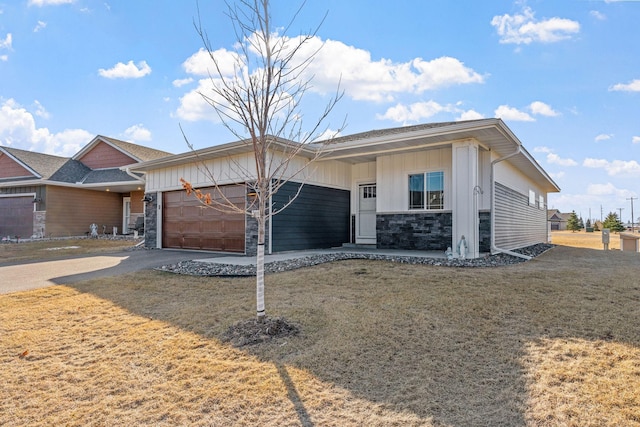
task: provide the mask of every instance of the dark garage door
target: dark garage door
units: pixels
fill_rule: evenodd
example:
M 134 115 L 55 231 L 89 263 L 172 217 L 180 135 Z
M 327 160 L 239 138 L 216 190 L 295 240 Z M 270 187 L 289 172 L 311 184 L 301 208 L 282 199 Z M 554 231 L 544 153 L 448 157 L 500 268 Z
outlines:
M 33 233 L 33 215 L 34 209 L 33 200 L 33 196 L 14 197 L 0 197 L 0 236 L 4 237 L 9 236 L 19 236 L 23 238 L 29 238 Z
M 299 194 L 292 204 L 280 213 L 273 217 L 272 231 L 273 235 L 272 248 L 273 252 L 336 247 L 349 242 L 350 198 L 350 191 L 329 188 L 306 184 L 302 188 Z M 287 182 L 273 197 L 274 209 L 278 209 L 295 197 L 300 184 L 293 182 Z
M 205 207 L 192 195 L 188 196 L 184 190 L 163 193 L 163 221 L 162 225 L 163 247 L 168 248 L 191 249 L 231 252 L 245 252 L 245 215 L 240 213 L 223 213 L 211 208 Z M 229 185 L 221 188 L 228 199 L 238 206 L 244 207 L 245 199 L 245 185 Z M 203 193 L 210 193 L 213 198 L 217 195 L 214 188 L 202 188 Z

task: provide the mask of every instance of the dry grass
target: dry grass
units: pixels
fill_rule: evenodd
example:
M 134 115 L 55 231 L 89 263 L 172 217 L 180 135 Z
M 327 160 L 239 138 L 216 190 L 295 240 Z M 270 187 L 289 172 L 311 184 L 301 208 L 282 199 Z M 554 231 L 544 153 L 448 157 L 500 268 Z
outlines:
M 603 250 L 604 246 L 602 242 L 602 233 L 599 231 L 588 233 L 584 231 L 573 232 L 569 231 L 552 231 L 551 236 L 551 241 L 553 244 L 567 246 L 595 249 Z M 620 237 L 618 233 L 611 233 L 609 247 L 610 250 L 620 250 Z
M 115 251 L 132 247 L 136 242 L 131 240 L 87 239 L 77 238 L 72 239 L 46 239 L 16 243 L 0 243 L 0 263 L 8 263 L 49 259 Z
M 303 333 L 285 340 L 236 350 L 217 339 L 230 324 L 253 315 L 254 284 L 251 279 L 192 278 L 148 271 L 119 277 L 0 296 L 0 367 L 4 390 L 0 394 L 0 425 L 215 425 L 320 426 L 330 425 L 520 426 L 640 426 L 640 283 L 640 255 L 617 251 L 608 252 L 560 246 L 529 262 L 510 267 L 487 269 L 458 269 L 364 261 L 341 262 L 267 276 L 267 309 L 299 324 Z

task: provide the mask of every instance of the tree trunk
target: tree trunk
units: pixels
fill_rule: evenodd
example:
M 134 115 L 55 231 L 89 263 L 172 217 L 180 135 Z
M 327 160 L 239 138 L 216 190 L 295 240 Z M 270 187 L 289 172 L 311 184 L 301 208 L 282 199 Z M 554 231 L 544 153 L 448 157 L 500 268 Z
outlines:
M 259 204 L 257 217 L 258 227 L 257 259 L 256 262 L 256 299 L 257 321 L 260 322 L 264 321 L 265 313 L 264 290 L 264 259 L 265 251 L 266 221 L 267 217 L 265 196 L 267 192 L 260 192 L 258 199 Z

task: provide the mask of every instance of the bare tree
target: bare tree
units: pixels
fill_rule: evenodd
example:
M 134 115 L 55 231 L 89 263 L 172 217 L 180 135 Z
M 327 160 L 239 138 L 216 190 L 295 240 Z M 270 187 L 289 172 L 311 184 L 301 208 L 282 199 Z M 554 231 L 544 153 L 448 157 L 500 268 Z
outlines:
M 262 321 L 265 315 L 264 292 L 264 264 L 266 225 L 270 218 L 290 205 L 299 194 L 308 175 L 308 166 L 321 155 L 323 144 L 308 144 L 327 132 L 324 122 L 342 96 L 339 86 L 322 111 L 309 127 L 303 127 L 301 101 L 310 86 L 312 78 L 306 71 L 319 50 L 306 51 L 307 46 L 316 34 L 319 26 L 307 34 L 291 37 L 286 34 L 301 9 L 297 10 L 288 26 L 278 34 L 272 27 L 269 0 L 241 0 L 234 4 L 227 3 L 227 13 L 233 24 L 237 42 L 233 53 L 232 70 L 213 48 L 198 14 L 198 21 L 194 23 L 213 64 L 209 75 L 213 87 L 209 93 L 200 92 L 202 96 L 215 111 L 223 124 L 238 140 L 243 141 L 252 148 L 255 164 L 249 168 L 229 158 L 229 165 L 248 186 L 248 191 L 253 197 L 244 205 L 240 206 L 225 196 L 219 183 L 221 179 L 201 161 L 200 163 L 208 179 L 213 184 L 214 194 L 203 193 L 181 178 L 182 185 L 188 193 L 194 193 L 203 205 L 224 212 L 241 212 L 255 218 L 258 224 L 256 288 L 256 302 L 257 320 Z M 270 205 L 271 198 L 284 184 L 294 178 L 300 183 L 297 192 L 286 205 L 275 210 Z M 344 124 L 332 132 L 334 136 L 344 128 Z M 188 146 L 193 147 L 185 136 Z

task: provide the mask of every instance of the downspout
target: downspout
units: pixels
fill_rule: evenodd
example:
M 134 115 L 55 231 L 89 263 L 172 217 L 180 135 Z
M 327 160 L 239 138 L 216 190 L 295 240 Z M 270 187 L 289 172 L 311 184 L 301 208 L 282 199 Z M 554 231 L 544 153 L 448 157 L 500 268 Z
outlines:
M 145 175 L 143 174 L 142 176 L 138 176 L 134 174 L 130 171 L 130 166 L 128 166 L 124 168 L 124 170 L 127 174 L 128 175 L 136 180 L 146 184 L 146 180 L 144 177 Z
M 491 188 L 491 202 L 490 200 L 491 208 L 490 216 L 491 228 L 491 254 L 499 253 L 503 253 L 528 260 L 532 259 L 532 257 L 527 255 L 521 254 L 510 250 L 499 248 L 495 245 L 495 174 L 494 170 L 497 163 L 501 162 L 521 153 L 521 146 L 518 144 L 516 151 L 495 160 L 491 162 L 490 174 Z

